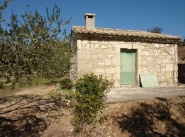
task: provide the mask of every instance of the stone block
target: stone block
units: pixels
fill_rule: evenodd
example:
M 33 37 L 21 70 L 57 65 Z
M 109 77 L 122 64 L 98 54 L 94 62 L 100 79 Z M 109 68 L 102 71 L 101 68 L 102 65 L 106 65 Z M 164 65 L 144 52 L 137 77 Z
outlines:
M 163 59 L 163 63 L 166 64 L 170 64 L 171 63 L 171 59 L 165 58 L 167 59 Z
M 174 86 L 173 85 L 175 84 L 173 79 L 167 79 L 167 81 L 168 85 Z
M 111 65 L 112 63 L 111 62 L 111 58 L 106 58 L 105 61 L 105 65 Z
M 99 58 L 103 58 L 105 56 L 102 54 L 97 54 L 98 59 Z
M 97 65 L 104 67 L 105 63 L 100 61 L 97 61 Z
M 140 74 L 142 69 L 142 66 L 140 65 L 138 65 L 137 68 L 138 73 Z
M 106 57 L 110 58 L 114 56 L 113 55 L 109 55 Z
M 120 84 L 118 80 L 116 80 L 114 84 L 115 89 L 116 88 L 119 88 L 120 86 Z
M 84 44 L 88 44 L 88 41 L 86 40 L 82 40 L 81 43 Z
M 165 86 L 163 87 L 167 86 L 167 83 L 165 82 L 159 82 L 160 87 L 161 86 Z
M 156 55 L 154 50 L 153 52 L 150 53 L 150 56 L 154 58 Z M 155 58 L 155 59 L 156 59 L 157 58 Z
M 95 50 L 99 49 L 99 44 L 93 44 L 93 46 Z
M 140 65 L 142 64 L 142 60 L 141 56 L 138 56 L 138 58 L 137 62 L 138 60 L 137 64 Z
M 77 45 L 81 45 L 81 40 L 77 40 Z
M 117 74 L 113 74 L 113 78 L 114 80 L 118 80 L 118 78 L 119 74 L 115 73 Z
M 120 66 L 116 66 L 115 69 L 116 67 L 116 73 L 120 73 Z
M 77 55 L 78 59 L 89 59 L 89 51 L 83 50 L 78 50 L 78 51 Z
M 173 78 L 173 72 L 166 72 L 166 78 L 169 79 Z
M 160 47 L 160 44 L 154 44 L 155 47 L 158 48 Z
M 166 64 L 166 71 L 173 71 L 173 64 Z
M 149 52 L 147 51 L 143 51 L 142 55 L 144 55 L 148 56 L 149 54 Z
M 157 60 L 157 64 L 162 64 L 162 60 Z
M 112 60 L 112 65 L 119 65 L 120 63 L 120 59 L 118 58 L 113 57 Z
M 119 53 L 120 52 L 120 48 L 118 47 L 117 46 L 115 52 Z
M 167 70 L 165 68 L 161 68 L 161 71 L 164 72 Z
M 95 55 L 91 55 L 92 60 L 93 59 L 97 59 L 98 57 L 96 54 Z
M 142 65 L 147 65 L 149 63 L 146 61 L 142 61 Z
M 108 48 L 106 45 L 102 45 L 102 47 L 103 49 Z
M 99 68 L 95 69 L 95 72 L 102 73 L 106 72 L 104 71 L 106 70 L 102 68 Z
M 115 73 L 115 68 L 106 68 L 106 73 L 112 74 Z
M 111 80 L 112 79 L 112 75 L 110 74 L 106 74 L 105 76 L 107 80 Z
M 131 49 L 132 48 L 132 44 L 120 44 L 120 47 L 123 48 Z
M 148 56 L 145 55 L 141 56 L 141 60 L 144 61 L 148 60 L 147 59 L 147 57 Z
M 152 61 L 152 57 L 147 57 L 147 61 L 150 62 Z

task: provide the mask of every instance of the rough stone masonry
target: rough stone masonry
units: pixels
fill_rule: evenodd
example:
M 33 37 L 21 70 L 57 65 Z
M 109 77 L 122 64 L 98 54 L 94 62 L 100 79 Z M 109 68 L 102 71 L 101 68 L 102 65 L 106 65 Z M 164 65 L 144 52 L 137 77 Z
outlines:
M 112 85 L 114 87 L 129 86 L 120 84 L 120 53 L 121 49 L 136 49 L 136 84 L 133 86 L 140 86 L 140 80 L 139 76 L 143 73 L 152 73 L 156 75 L 158 81 L 160 86 L 169 86 L 177 84 L 178 69 L 177 65 L 178 61 L 177 52 L 177 45 L 179 41 L 179 37 L 171 36 L 167 35 L 150 33 L 148 32 L 138 31 L 116 30 L 99 28 L 74 26 L 72 29 L 72 45 L 76 51 L 72 59 L 71 58 L 72 64 L 70 74 L 72 80 L 75 81 L 79 78 L 85 74 L 93 72 L 98 75 L 102 75 L 106 77 Z M 86 21 L 88 21 L 88 15 L 92 21 L 95 16 L 94 14 L 85 14 Z

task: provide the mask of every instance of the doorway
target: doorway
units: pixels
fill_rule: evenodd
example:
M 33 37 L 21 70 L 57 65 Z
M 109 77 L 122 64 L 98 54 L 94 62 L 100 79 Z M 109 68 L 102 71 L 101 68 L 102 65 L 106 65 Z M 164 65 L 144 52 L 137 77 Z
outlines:
M 120 84 L 123 85 L 136 85 L 136 74 L 137 76 L 136 67 L 136 50 L 130 49 L 121 49 L 120 58 Z

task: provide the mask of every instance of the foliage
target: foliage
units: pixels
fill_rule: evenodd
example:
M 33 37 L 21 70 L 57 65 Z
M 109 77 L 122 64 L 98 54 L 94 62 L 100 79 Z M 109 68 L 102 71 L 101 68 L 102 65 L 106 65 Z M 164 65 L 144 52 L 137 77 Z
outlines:
M 179 46 L 185 46 L 185 39 L 183 40 L 181 40 L 179 44 Z
M 74 107 L 76 105 L 76 101 L 75 100 L 76 94 L 74 90 L 64 89 L 61 91 L 62 96 L 67 100 L 67 105 L 70 106 Z
M 68 99 L 75 98 L 75 94 L 76 95 L 74 90 L 65 89 L 64 88 L 61 92 L 63 96 L 64 96 Z
M 59 89 L 54 89 L 52 90 L 51 90 L 46 94 L 51 98 L 60 94 L 60 93 Z
M 13 13 L 11 16 L 11 20 L 4 29 L 0 26 L 0 76 L 7 79 L 14 85 L 18 82 L 23 78 L 27 78 L 27 81 L 32 81 L 32 79 L 47 78 L 52 79 L 56 78 L 60 78 L 64 76 L 68 73 L 70 65 L 69 61 L 70 59 L 71 49 L 68 38 L 66 35 L 66 30 L 65 26 L 69 24 L 70 20 L 66 20 L 61 19 L 61 14 L 60 9 L 55 5 L 53 8 L 51 15 L 47 7 L 46 9 L 47 17 L 43 17 L 38 11 L 32 12 L 28 10 L 20 17 Z
M 60 83 L 61 87 L 61 89 L 72 89 L 73 87 L 72 81 L 68 78 L 63 78 L 65 79 L 62 79 Z
M 98 115 L 104 107 L 104 103 L 106 98 L 106 94 L 109 90 L 109 85 L 108 80 L 104 79 L 101 75 L 99 76 L 97 76 L 92 73 L 91 74 L 87 74 L 80 78 L 75 85 L 75 88 L 77 92 L 76 95 L 76 101 L 77 103 L 74 112 L 74 118 L 73 120 L 75 128 L 75 131 L 79 132 L 84 129 L 87 125 L 91 126 L 95 125 L 97 121 L 102 120 L 100 119 L 102 118 L 98 119 Z
M 2 16 L 2 12 L 8 5 L 8 3 L 12 0 L 4 0 L 4 1 L 3 5 L 0 5 L 0 21 L 4 21 L 3 17 Z
M 1 81 L 0 84 L 0 89 L 4 89 L 4 82 Z
M 155 28 L 147 29 L 148 32 L 157 33 L 161 34 L 163 30 L 163 28 L 159 27 L 153 27 Z

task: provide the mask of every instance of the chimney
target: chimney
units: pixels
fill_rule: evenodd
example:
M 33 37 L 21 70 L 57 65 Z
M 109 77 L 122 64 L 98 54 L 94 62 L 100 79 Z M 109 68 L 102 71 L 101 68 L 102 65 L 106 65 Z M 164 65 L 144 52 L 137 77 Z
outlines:
M 95 29 L 95 18 L 96 14 L 88 13 L 86 13 L 84 17 L 85 19 L 85 24 L 86 24 L 85 28 L 89 30 L 91 30 Z

